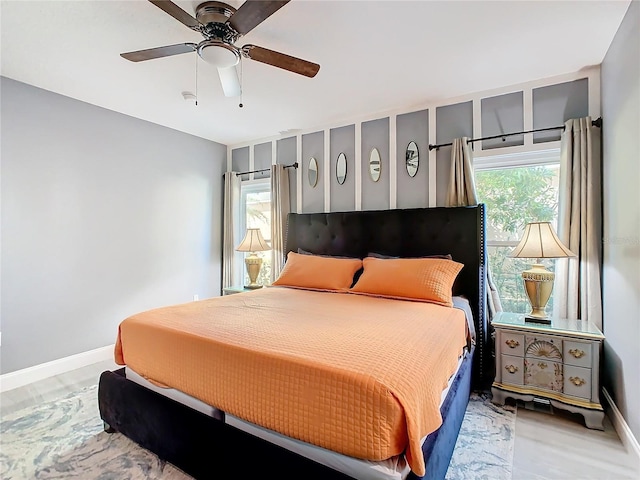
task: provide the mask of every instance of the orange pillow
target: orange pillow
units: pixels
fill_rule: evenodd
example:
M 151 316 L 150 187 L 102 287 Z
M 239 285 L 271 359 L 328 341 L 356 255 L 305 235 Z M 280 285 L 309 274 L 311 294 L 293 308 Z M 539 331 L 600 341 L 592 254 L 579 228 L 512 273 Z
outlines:
M 453 260 L 432 258 L 415 258 L 381 259 L 368 257 L 363 260 L 364 270 L 356 284 L 350 291 L 354 293 L 369 294 L 394 298 L 404 298 L 425 301 L 446 306 L 452 306 L 452 285 L 464 265 Z
M 346 290 L 352 285 L 355 272 L 362 268 L 362 260 L 358 258 L 339 258 L 295 253 L 289 251 L 285 265 L 277 280 L 271 284 L 275 285 L 324 290 Z

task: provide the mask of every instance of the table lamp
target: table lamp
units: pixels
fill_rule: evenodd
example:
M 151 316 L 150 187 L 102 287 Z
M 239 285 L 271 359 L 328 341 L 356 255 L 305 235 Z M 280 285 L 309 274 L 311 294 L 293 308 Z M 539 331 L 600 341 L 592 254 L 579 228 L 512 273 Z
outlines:
M 539 261 L 543 258 L 560 258 L 575 257 L 576 255 L 567 248 L 563 244 L 557 236 L 550 222 L 531 222 L 526 225 L 523 237 L 510 256 L 516 258 L 535 258 L 539 260 L 528 269 L 522 273 L 524 284 L 532 309 L 530 313 L 525 316 L 525 321 L 546 324 L 551 324 L 551 320 L 545 312 L 545 308 L 552 292 L 555 274 L 547 270 Z
M 242 252 L 251 252 L 250 255 L 245 258 L 246 269 L 251 283 L 244 288 L 255 289 L 262 288 L 263 285 L 257 283 L 257 279 L 263 262 L 262 258 L 256 255 L 256 252 L 270 250 L 271 248 L 263 237 L 259 228 L 248 228 L 244 238 L 236 250 Z

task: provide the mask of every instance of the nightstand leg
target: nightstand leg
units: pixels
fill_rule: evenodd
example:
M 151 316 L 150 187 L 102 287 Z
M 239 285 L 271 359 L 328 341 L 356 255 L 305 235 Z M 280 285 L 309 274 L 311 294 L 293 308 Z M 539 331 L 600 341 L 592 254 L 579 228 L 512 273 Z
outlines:
M 491 391 L 492 395 L 492 403 L 496 404 L 497 405 L 504 405 L 507 396 L 505 394 L 502 390 L 492 387 Z
M 603 419 L 604 421 L 604 412 L 598 411 L 584 411 L 583 414 L 585 422 L 586 427 L 592 429 L 600 430 L 604 430 Z

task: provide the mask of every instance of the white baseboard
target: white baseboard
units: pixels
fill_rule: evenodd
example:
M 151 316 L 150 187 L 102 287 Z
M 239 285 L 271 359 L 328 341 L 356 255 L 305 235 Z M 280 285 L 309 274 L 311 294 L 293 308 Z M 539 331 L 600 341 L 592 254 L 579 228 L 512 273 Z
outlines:
M 114 344 L 73 355 L 59 359 L 1 375 L 0 376 L 0 392 L 8 391 L 28 384 L 34 382 L 105 360 L 113 359 L 114 351 Z
M 610 408 L 609 412 L 609 416 L 616 431 L 626 449 L 634 454 L 640 463 L 640 445 L 637 439 L 636 439 L 621 413 L 615 404 L 612 398 L 606 388 L 602 388 L 602 392 L 604 397 Z

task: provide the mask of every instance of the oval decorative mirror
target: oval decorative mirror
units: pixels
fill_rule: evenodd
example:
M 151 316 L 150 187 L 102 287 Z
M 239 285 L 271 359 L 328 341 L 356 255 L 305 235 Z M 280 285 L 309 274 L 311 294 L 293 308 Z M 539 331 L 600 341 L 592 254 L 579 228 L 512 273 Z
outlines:
M 310 187 L 314 187 L 317 185 L 318 177 L 318 165 L 317 160 L 313 157 L 311 157 L 309 161 L 308 179 Z
M 347 161 L 345 153 L 340 153 L 337 159 L 336 168 L 336 176 L 338 183 L 342 185 L 345 182 L 347 173 Z
M 419 153 L 417 144 L 412 140 L 408 145 L 406 149 L 406 166 L 407 172 L 410 177 L 414 177 L 417 173 L 419 166 Z
M 377 148 L 373 148 L 370 153 L 369 166 L 369 172 L 371 177 L 374 182 L 376 182 L 380 179 L 381 173 L 381 159 L 380 154 Z

